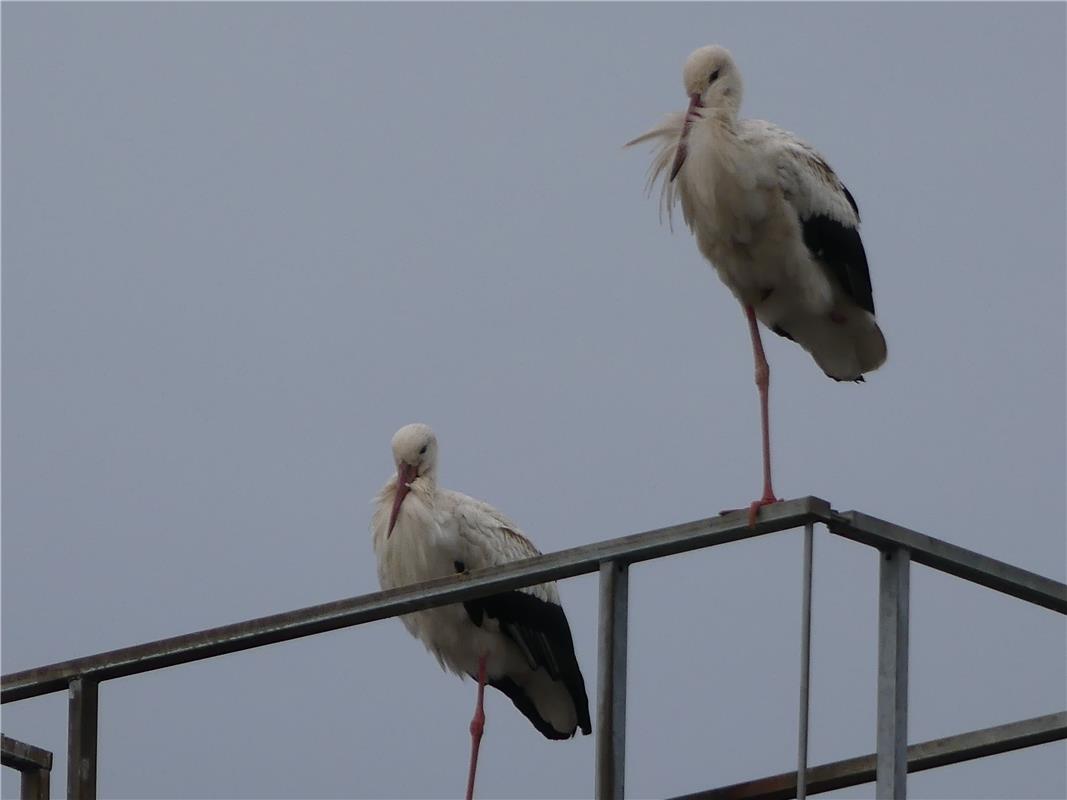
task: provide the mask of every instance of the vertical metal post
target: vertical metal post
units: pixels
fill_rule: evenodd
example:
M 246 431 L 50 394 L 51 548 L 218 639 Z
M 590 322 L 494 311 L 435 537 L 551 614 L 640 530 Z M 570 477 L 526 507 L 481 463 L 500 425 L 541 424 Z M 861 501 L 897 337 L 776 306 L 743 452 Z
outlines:
M 68 800 L 96 800 L 98 705 L 98 681 L 83 677 L 72 680 L 69 685 L 67 792 Z
M 910 583 L 909 578 L 910 554 L 904 547 L 880 552 L 879 645 L 877 703 L 877 776 L 876 797 L 880 800 L 902 800 L 906 799 L 909 608 Z
M 27 770 L 21 773 L 20 794 L 20 800 L 50 800 L 50 771 L 43 769 Z
M 798 743 L 797 780 L 797 800 L 806 800 L 806 772 L 808 761 L 810 678 L 811 609 L 812 599 L 813 541 L 813 523 L 806 523 L 804 533 L 802 601 L 802 625 Z
M 628 605 L 628 564 L 608 560 L 600 565 L 600 588 L 596 762 L 596 800 L 621 800 L 624 796 L 625 762 L 625 733 Z

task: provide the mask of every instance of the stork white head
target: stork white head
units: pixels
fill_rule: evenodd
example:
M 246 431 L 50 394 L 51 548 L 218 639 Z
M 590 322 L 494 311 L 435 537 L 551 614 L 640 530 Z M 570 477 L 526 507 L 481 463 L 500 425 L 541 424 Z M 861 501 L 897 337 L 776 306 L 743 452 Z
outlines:
M 417 480 L 422 480 L 432 484 L 436 482 L 437 442 L 435 434 L 429 426 L 421 423 L 413 423 L 400 428 L 394 435 L 392 441 L 392 450 L 397 471 L 397 487 L 389 524 L 388 533 L 392 532 L 404 499 Z
M 692 123 L 703 118 L 704 114 L 700 109 L 723 112 L 731 118 L 736 116 L 740 107 L 743 89 L 740 74 L 728 50 L 718 45 L 709 45 L 695 50 L 687 59 L 683 68 L 683 84 L 690 101 L 670 176 L 673 182 L 687 155 L 689 130 Z
M 743 88 L 740 74 L 728 50 L 718 45 L 709 45 L 695 50 L 687 59 L 683 68 L 683 81 L 686 92 L 690 99 L 690 107 L 728 110 L 736 113 L 740 106 Z

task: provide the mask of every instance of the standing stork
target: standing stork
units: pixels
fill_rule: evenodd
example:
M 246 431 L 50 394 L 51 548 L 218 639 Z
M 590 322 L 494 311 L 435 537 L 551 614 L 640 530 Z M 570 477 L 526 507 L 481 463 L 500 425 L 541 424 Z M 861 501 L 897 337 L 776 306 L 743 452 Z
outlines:
M 852 195 L 818 152 L 789 132 L 765 121 L 737 117 L 742 98 L 742 78 L 728 50 L 715 44 L 694 50 L 684 65 L 683 80 L 689 99 L 688 112 L 671 114 L 662 125 L 626 144 L 655 140 L 659 144 L 650 169 L 649 188 L 664 175 L 661 202 L 668 215 L 679 198 L 685 221 L 697 239 L 697 246 L 744 308 L 751 337 L 761 414 L 763 473 L 763 493 L 749 508 L 749 523 L 753 526 L 760 507 L 777 501 L 772 489 L 768 407 L 769 370 L 756 321 L 805 348 L 828 376 L 838 381 L 864 381 L 863 374 L 876 369 L 886 361 L 886 342 L 874 318 L 874 306 L 867 260 L 859 232 L 859 210 Z
M 584 735 L 592 731 L 584 680 L 575 655 L 571 631 L 554 583 L 545 583 L 462 603 L 415 612 L 400 617 L 405 625 L 447 669 L 461 676 L 469 675 L 478 682 L 476 711 L 470 725 L 472 741 L 466 797 L 472 799 L 479 747 L 485 720 L 483 702 L 485 684 L 502 691 L 545 738 L 569 739 L 579 727 Z M 437 486 L 437 438 L 426 424 L 410 424 L 398 430 L 391 441 L 396 473 L 378 493 L 372 521 L 373 539 L 381 587 L 387 589 L 540 555 L 539 551 L 508 519 L 486 503 Z

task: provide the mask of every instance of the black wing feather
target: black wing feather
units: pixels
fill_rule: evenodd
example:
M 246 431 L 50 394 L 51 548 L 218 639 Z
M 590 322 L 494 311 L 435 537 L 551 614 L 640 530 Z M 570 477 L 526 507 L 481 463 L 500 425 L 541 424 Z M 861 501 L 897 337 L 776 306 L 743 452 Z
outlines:
M 499 621 L 502 632 L 515 642 L 529 662 L 532 669 L 544 668 L 551 678 L 562 682 L 575 705 L 579 726 L 584 734 L 591 733 L 591 723 L 584 680 L 575 655 L 572 634 L 565 613 L 560 605 L 542 600 L 527 592 L 512 591 L 462 603 L 474 625 L 482 626 L 486 616 Z M 544 733 L 538 722 L 513 694 L 502 687 L 498 686 L 533 723 Z
M 856 201 L 851 193 L 844 184 L 840 184 L 846 198 L 856 215 L 857 222 L 860 222 L 860 213 Z
M 817 214 L 801 220 L 804 242 L 813 257 L 826 267 L 844 291 L 858 305 L 874 315 L 873 293 L 866 254 L 857 228 L 843 224 L 825 215 Z M 845 189 L 846 196 L 851 204 L 855 207 L 851 194 Z

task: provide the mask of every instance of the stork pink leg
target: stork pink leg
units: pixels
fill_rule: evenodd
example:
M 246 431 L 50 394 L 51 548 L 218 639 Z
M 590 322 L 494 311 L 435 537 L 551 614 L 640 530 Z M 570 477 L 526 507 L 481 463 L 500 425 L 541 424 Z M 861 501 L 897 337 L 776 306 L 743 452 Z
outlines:
M 466 800 L 473 800 L 473 796 L 477 765 L 480 743 L 484 729 L 485 718 L 484 709 L 484 690 L 487 678 L 487 654 L 483 654 L 479 659 L 478 690 L 478 696 L 476 710 L 470 724 L 470 731 L 472 740 L 470 762 L 466 795 Z
M 760 396 L 763 468 L 763 491 L 761 499 L 751 502 L 749 509 L 749 526 L 754 528 L 759 508 L 777 501 L 772 488 L 769 431 L 769 366 L 764 353 L 755 312 L 752 306 L 744 306 L 749 325 L 753 348 L 755 367 L 755 380 Z

